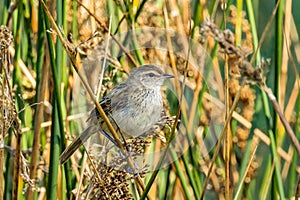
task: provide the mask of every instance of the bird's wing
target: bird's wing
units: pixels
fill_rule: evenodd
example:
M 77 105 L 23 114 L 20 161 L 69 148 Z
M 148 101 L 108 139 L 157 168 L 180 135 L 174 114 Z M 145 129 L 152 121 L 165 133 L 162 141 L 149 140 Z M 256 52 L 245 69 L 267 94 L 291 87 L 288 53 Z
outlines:
M 87 121 L 91 122 L 91 126 L 97 127 L 98 131 L 111 141 L 113 143 L 116 145 L 117 145 L 116 141 L 104 130 L 103 131 L 102 127 L 101 127 L 104 122 L 102 118 L 102 117 L 97 109 L 98 108 L 94 108 L 91 112 L 91 113 Z M 106 115 L 110 118 L 111 116 L 111 100 L 108 95 L 107 97 L 104 97 L 100 102 L 100 104 Z
M 110 115 L 113 107 L 113 109 L 117 109 L 115 107 L 116 102 L 126 102 L 126 100 L 124 101 L 119 101 L 119 99 L 127 95 L 121 94 L 127 91 L 124 89 L 128 86 L 126 84 L 124 81 L 123 83 L 116 85 L 107 96 L 103 98 L 100 102 L 100 104 L 106 114 L 106 115 Z M 87 121 L 91 121 L 93 119 L 97 117 L 99 121 L 102 118 L 97 108 L 94 108 L 91 112 L 91 113 Z
M 111 112 L 111 99 L 108 97 L 104 97 L 100 102 L 100 104 L 106 115 L 109 115 Z M 91 112 L 89 118 L 88 117 L 87 121 L 92 121 L 92 119 L 98 118 L 96 119 L 101 121 L 102 118 L 98 110 L 96 109 L 98 108 L 94 108 Z

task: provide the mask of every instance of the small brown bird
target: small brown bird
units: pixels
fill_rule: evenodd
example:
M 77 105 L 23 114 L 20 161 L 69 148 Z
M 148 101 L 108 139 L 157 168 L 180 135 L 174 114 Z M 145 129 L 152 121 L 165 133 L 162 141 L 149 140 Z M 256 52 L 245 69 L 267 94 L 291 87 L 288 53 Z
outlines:
M 163 111 L 163 103 L 160 89 L 165 79 L 175 77 L 165 73 L 159 68 L 153 65 L 144 65 L 137 68 L 132 69 L 127 80 L 124 82 L 114 87 L 108 95 L 102 99 L 100 103 L 104 111 L 115 129 L 119 128 L 123 134 L 125 138 L 132 138 L 137 137 L 146 132 L 157 123 L 161 116 L 161 112 Z M 93 134 L 99 132 L 108 138 L 112 143 L 117 144 L 110 134 L 106 124 L 100 115 L 97 109 L 94 109 L 91 113 L 87 121 L 89 122 L 89 127 L 82 132 L 65 150 L 60 157 L 60 162 L 61 164 L 65 163 L 72 154 Z

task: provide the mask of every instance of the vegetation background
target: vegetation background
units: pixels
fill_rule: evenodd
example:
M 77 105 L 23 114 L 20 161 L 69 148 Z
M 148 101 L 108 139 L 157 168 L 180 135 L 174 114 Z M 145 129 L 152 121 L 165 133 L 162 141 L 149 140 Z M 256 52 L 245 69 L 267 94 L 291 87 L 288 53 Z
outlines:
M 22 1 L 0 0 L 0 90 L 0 199 L 73 199 L 77 196 L 98 199 L 141 199 L 145 198 L 156 199 L 291 199 L 300 197 L 300 164 L 299 160 L 300 120 L 299 68 L 300 57 L 299 34 L 300 28 L 299 1 L 285 0 L 231 0 L 225 1 L 187 0 L 142 0 L 106 1 L 88 0 L 83 2 L 67 0 L 47 1 L 45 8 L 38 0 Z M 194 93 L 191 104 L 178 106 L 178 100 L 168 96 L 164 97 L 168 102 L 171 114 L 175 116 L 178 112 L 176 108 L 188 107 L 189 111 L 182 123 L 188 128 L 188 121 L 195 121 L 196 127 L 186 135 L 195 134 L 194 142 L 184 154 L 167 167 L 141 175 L 142 179 L 103 168 L 97 169 L 101 177 L 94 178 L 95 169 L 87 165 L 83 147 L 64 167 L 58 163 L 59 156 L 68 142 L 82 130 L 79 122 L 89 108 L 80 109 L 75 106 L 83 104 L 77 97 L 84 91 L 77 84 L 80 78 L 77 73 L 80 64 L 88 55 L 92 55 L 99 46 L 103 48 L 100 52 L 101 63 L 106 58 L 110 66 L 103 76 L 103 83 L 99 93 L 100 99 L 117 83 L 124 79 L 131 68 L 144 63 L 150 63 L 156 58 L 171 68 L 176 75 L 175 84 L 186 77 L 185 87 Z M 209 68 L 214 75 L 220 101 L 224 107 L 224 133 L 219 138 L 220 143 L 205 156 L 201 149 L 201 135 L 197 134 L 196 129 L 207 133 L 212 103 L 206 101 L 203 96 L 207 88 L 202 86 L 199 73 L 179 57 L 172 58 L 172 53 L 164 54 L 152 50 L 138 49 L 118 55 L 114 47 L 107 51 L 104 47 L 108 34 L 115 35 L 146 26 L 173 30 L 202 45 L 211 58 L 214 67 Z M 165 142 L 158 138 L 154 137 L 149 148 L 168 147 L 168 136 Z M 83 69 L 93 65 L 93 61 L 83 62 Z M 176 90 L 180 96 L 180 86 L 176 85 Z M 174 156 L 170 150 L 166 156 Z M 167 135 L 166 131 L 160 131 L 161 134 Z M 45 14 L 46 6 L 50 12 Z M 235 114 L 229 111 L 235 109 Z M 269 64 L 267 58 L 271 59 Z

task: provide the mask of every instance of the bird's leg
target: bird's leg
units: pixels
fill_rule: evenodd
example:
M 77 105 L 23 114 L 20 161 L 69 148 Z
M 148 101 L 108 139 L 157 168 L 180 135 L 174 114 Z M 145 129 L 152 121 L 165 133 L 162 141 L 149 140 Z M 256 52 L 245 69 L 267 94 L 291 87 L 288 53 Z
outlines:
M 108 133 L 101 129 L 100 132 L 114 144 L 117 146 L 117 144 L 114 138 L 111 137 Z
M 130 174 L 132 174 L 135 179 L 136 177 L 140 176 L 140 169 L 137 163 L 138 162 L 133 161 L 134 167 L 134 169 L 132 169 L 129 165 L 126 171 L 127 172 Z
M 128 153 L 129 151 L 128 146 L 125 138 L 124 135 L 119 127 L 118 126 L 118 130 L 117 130 L 120 134 L 122 138 L 123 142 L 124 143 L 122 143 L 124 147 L 125 145 L 125 147 Z
M 130 174 L 133 174 L 135 178 L 136 177 L 139 176 L 140 170 L 140 169 L 137 162 L 133 159 L 132 158 L 133 164 L 133 170 L 131 166 L 127 165 L 125 166 L 127 166 L 125 170 Z M 120 150 L 119 154 L 121 158 L 121 159 L 125 161 L 126 160 L 130 157 L 133 158 L 133 157 L 135 154 L 135 153 L 132 149 L 131 145 L 126 145 L 127 153 L 125 156 Z

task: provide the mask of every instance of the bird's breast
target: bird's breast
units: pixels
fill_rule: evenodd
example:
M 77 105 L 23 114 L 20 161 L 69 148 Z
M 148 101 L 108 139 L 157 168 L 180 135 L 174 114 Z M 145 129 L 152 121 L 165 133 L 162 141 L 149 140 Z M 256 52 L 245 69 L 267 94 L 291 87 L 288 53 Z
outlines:
M 118 109 L 112 109 L 112 116 L 117 124 L 118 126 L 127 137 L 136 137 L 144 133 L 150 129 L 155 123 L 157 123 L 160 118 L 161 113 L 163 108 L 162 99 L 160 91 L 146 91 L 138 93 L 133 93 L 122 106 L 118 107 Z

